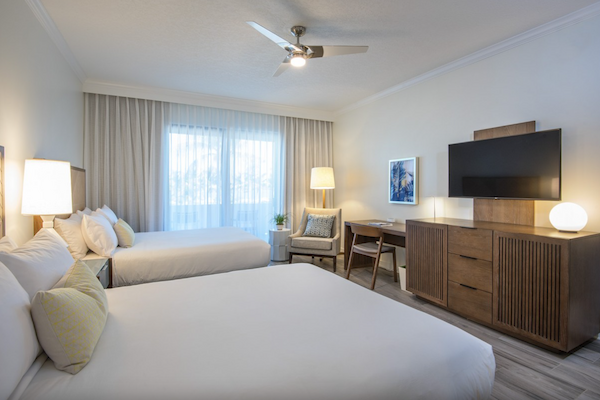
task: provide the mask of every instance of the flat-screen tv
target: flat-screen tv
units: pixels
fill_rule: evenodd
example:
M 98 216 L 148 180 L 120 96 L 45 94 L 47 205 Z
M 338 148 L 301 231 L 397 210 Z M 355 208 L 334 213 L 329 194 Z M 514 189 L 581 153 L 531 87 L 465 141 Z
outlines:
M 449 144 L 449 197 L 510 199 L 551 200 L 561 200 L 561 129 L 556 129 L 519 135 L 453 144 Z

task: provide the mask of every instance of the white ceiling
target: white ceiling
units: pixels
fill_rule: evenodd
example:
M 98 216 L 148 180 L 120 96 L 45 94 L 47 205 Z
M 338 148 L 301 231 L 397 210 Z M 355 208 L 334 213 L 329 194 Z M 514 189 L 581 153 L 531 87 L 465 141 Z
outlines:
M 417 76 L 598 2 L 593 0 L 285 0 L 35 0 L 40 2 L 58 29 L 83 72 L 87 81 L 167 89 L 313 109 L 336 111 Z M 271 77 L 287 53 L 248 25 L 245 21 L 255 21 L 282 37 L 294 41 L 288 30 L 292 25 L 305 25 L 308 31 L 301 42 L 308 45 L 369 45 L 368 53 L 310 60 L 303 69 L 291 68 L 279 77 Z

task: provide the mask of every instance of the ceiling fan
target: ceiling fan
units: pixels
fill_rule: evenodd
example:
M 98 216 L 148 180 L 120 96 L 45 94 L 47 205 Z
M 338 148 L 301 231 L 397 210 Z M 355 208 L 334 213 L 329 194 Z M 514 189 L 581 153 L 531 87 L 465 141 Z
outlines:
M 282 38 L 253 21 L 246 22 L 263 35 L 275 43 L 288 52 L 288 54 L 274 74 L 273 76 L 277 77 L 287 69 L 290 64 L 296 67 L 300 67 L 305 65 L 307 59 L 359 53 L 364 53 L 368 50 L 368 46 L 308 46 L 300 43 L 300 39 L 306 32 L 305 26 L 293 26 L 290 30 L 291 34 L 297 39 L 295 45 Z

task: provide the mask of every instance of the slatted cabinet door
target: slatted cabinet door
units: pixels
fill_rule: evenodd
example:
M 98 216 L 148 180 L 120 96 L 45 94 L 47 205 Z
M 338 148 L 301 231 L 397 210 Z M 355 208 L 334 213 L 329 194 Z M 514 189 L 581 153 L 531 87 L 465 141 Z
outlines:
M 494 281 L 493 302 L 493 324 L 501 328 L 529 338 L 552 347 L 567 351 L 567 329 L 569 274 L 568 268 L 569 258 L 569 241 L 523 234 L 507 233 L 494 231 L 494 250 L 493 277 Z
M 406 224 L 406 262 L 407 290 L 419 296 L 446 307 L 448 299 L 447 292 L 447 245 L 448 229 L 447 225 L 421 222 L 408 220 Z

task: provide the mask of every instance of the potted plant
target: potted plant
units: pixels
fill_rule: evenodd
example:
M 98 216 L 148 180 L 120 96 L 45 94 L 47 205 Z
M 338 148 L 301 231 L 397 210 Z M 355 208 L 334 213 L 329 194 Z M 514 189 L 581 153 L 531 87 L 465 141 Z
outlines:
M 278 230 L 282 230 L 283 229 L 285 224 L 288 220 L 288 214 L 286 214 L 276 213 L 273 218 L 273 221 L 277 227 Z

